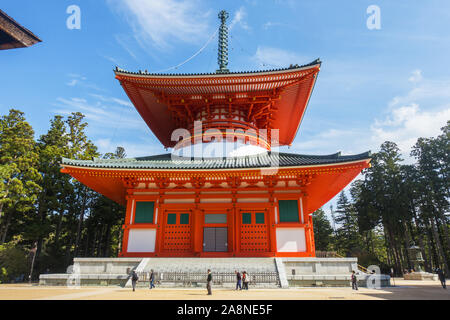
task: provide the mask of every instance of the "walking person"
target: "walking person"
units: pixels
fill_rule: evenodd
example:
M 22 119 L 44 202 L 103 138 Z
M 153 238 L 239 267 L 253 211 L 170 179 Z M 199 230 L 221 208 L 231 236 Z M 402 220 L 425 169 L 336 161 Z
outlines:
M 352 286 L 352 290 L 358 290 L 357 279 L 356 275 L 354 270 L 352 271 L 351 280 Z
M 150 274 L 149 280 L 150 278 L 150 289 L 155 288 L 154 281 L 154 272 L 152 268 Z
M 248 290 L 248 285 L 249 279 L 248 275 L 246 271 L 243 271 L 242 278 L 243 284 L 243 288 L 244 290 Z
M 237 291 L 239 287 L 239 290 L 242 290 L 241 281 L 241 274 L 236 270 L 235 269 L 236 278 L 237 282 L 236 285 L 236 289 Z
M 438 268 L 437 271 L 438 277 L 440 281 L 443 288 L 446 289 L 446 280 L 444 272 L 442 269 Z
M 207 287 L 208 295 L 212 295 L 212 291 L 211 287 L 212 283 L 212 276 L 211 271 L 209 268 L 208 270 L 207 283 Z
M 135 290 L 136 284 L 139 278 L 134 269 L 132 272 L 131 278 L 132 282 L 133 293 Z

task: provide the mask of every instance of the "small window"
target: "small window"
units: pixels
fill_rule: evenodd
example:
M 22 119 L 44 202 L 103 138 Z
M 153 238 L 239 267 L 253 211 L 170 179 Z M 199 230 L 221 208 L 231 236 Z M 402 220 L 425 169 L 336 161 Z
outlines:
M 264 214 L 265 213 L 255 213 L 255 220 L 256 224 L 263 224 L 265 223 Z
M 138 201 L 140 202 L 136 202 L 135 218 L 134 221 L 136 223 L 153 223 L 154 203 L 155 202 Z
M 298 201 L 296 200 L 279 200 L 279 210 L 280 222 L 299 222 Z
M 189 214 L 180 214 L 180 224 L 183 224 L 188 225 L 189 223 Z
M 242 213 L 242 224 L 251 224 L 251 213 Z
M 168 214 L 167 217 L 167 224 L 176 224 L 176 214 Z

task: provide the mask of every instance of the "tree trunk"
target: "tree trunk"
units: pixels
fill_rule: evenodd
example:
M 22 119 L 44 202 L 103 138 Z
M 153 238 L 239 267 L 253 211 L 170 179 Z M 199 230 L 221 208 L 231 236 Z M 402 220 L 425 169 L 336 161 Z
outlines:
M 440 241 L 438 232 L 435 221 L 433 217 L 430 218 L 432 232 L 437 249 L 438 253 L 438 264 L 441 265 L 440 259 L 441 260 L 442 258 L 442 263 L 444 267 L 446 275 L 447 274 L 449 274 L 449 270 L 448 268 L 446 256 L 444 252 Z
M 5 243 L 8 230 L 11 223 L 12 217 L 12 213 L 10 212 L 6 215 L 6 219 L 5 224 L 3 228 L 1 237 L 0 241 L 0 245 L 1 244 Z
M 61 209 L 59 212 L 56 228 L 55 233 L 55 238 L 54 242 L 57 248 L 58 250 L 59 248 L 59 239 L 61 231 L 62 225 L 63 215 L 64 209 Z
M 85 211 L 86 205 L 86 194 L 83 194 L 83 200 L 80 214 L 77 228 L 77 232 L 76 236 L 75 245 L 74 256 L 76 257 L 78 253 L 78 249 L 80 240 L 82 226 L 84 218 Z

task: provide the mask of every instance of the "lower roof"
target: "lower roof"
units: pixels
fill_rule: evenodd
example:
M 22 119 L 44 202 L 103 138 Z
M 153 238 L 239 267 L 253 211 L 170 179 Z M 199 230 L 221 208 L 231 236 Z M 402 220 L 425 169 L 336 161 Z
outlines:
M 316 165 L 336 164 L 370 159 L 371 156 L 370 151 L 355 155 L 343 155 L 339 152 L 331 155 L 307 155 L 287 153 L 270 152 L 257 155 L 222 158 L 211 158 L 195 159 L 193 158 L 172 156 L 171 153 L 152 156 L 122 159 L 108 159 L 78 160 L 63 158 L 61 165 L 64 167 L 68 166 L 105 169 L 135 169 L 140 170 L 144 169 L 167 170 L 187 170 L 230 169 L 245 169 L 271 167 L 275 166 L 282 167 L 298 167 Z

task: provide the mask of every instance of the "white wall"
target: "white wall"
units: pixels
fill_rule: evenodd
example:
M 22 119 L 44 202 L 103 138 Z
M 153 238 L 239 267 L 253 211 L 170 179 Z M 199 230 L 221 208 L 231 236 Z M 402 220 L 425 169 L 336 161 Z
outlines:
M 305 229 L 303 228 L 277 228 L 276 232 L 277 248 L 277 252 L 305 252 L 306 248 Z
M 156 233 L 156 229 L 131 229 L 129 232 L 127 252 L 154 252 L 155 250 Z

